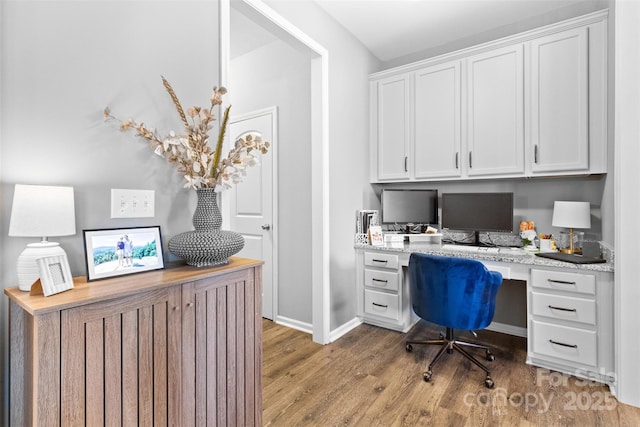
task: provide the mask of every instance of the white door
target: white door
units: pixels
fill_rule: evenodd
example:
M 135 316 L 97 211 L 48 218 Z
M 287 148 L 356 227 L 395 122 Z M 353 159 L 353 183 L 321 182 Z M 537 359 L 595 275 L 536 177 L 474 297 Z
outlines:
M 230 225 L 231 229 L 243 235 L 245 242 L 245 246 L 238 256 L 260 260 L 264 260 L 263 271 L 262 314 L 264 318 L 273 319 L 276 301 L 274 285 L 277 265 L 276 234 L 274 221 L 277 196 L 276 191 L 277 187 L 274 176 L 276 155 L 274 151 L 277 147 L 276 142 L 277 109 L 273 107 L 230 119 L 229 133 L 231 144 L 239 137 L 249 133 L 260 136 L 264 140 L 269 141 L 271 145 L 267 154 L 258 156 L 258 164 L 247 169 L 247 174 L 242 183 L 233 187 L 229 193 Z

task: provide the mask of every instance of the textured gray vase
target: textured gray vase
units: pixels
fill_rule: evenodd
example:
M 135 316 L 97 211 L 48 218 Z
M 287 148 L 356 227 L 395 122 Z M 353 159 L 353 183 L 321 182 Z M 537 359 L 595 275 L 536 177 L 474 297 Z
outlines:
M 193 223 L 195 230 L 178 234 L 170 239 L 168 246 L 170 252 L 183 259 L 190 265 L 200 267 L 222 265 L 228 263 L 229 257 L 239 252 L 244 246 L 244 239 L 239 233 L 221 230 L 222 219 L 217 202 L 217 193 L 211 188 L 196 189 L 198 199 L 197 206 L 193 216 Z

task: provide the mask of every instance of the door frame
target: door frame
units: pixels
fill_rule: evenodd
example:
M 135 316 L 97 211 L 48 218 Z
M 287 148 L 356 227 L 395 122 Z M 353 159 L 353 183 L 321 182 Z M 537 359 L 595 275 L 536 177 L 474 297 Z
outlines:
M 271 197 L 272 205 L 271 213 L 272 251 L 272 306 L 273 320 L 278 319 L 278 280 L 279 252 L 278 237 L 279 233 L 278 212 L 278 204 L 279 196 L 278 191 L 279 187 L 278 182 L 278 126 L 278 110 L 277 106 L 273 106 L 253 111 L 235 116 L 231 116 L 229 120 L 229 125 L 234 123 L 267 115 L 271 115 L 271 121 L 272 133 L 269 150 L 272 160 L 272 173 L 271 171 L 272 187 Z M 230 218 L 230 207 L 227 196 L 226 204 L 224 201 L 222 206 L 227 206 L 225 214 Z
M 219 0 L 219 27 L 220 83 L 223 87 L 227 83 L 230 64 L 230 17 L 231 1 L 234 1 L 234 6 L 247 16 L 270 27 L 281 38 L 309 56 L 311 71 L 311 155 L 314 160 L 311 165 L 311 194 L 312 208 L 311 225 L 312 233 L 310 245 L 312 263 L 311 267 L 312 295 L 312 341 L 322 344 L 329 344 L 331 335 L 330 322 L 330 241 L 329 146 L 329 57 L 328 50 L 307 35 L 260 0 Z

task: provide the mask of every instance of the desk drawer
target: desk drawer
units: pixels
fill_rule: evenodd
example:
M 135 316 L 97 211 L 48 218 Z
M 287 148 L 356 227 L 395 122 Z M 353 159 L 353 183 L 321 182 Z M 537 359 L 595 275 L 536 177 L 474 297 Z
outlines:
M 592 325 L 596 325 L 596 305 L 595 300 L 582 298 L 555 295 L 535 292 L 531 292 L 532 302 L 532 310 L 533 314 L 552 318 L 573 321 Z
M 369 287 L 373 287 L 390 290 L 397 291 L 399 288 L 399 273 L 396 271 L 390 271 L 370 269 L 365 269 L 364 276 L 364 282 L 365 286 Z
M 548 323 L 536 321 L 532 321 L 533 352 L 539 354 L 580 363 L 585 365 L 596 366 L 597 360 L 596 332 L 592 331 L 569 327 L 556 325 Z
M 368 289 L 365 289 L 364 294 L 364 312 L 368 314 L 388 318 L 388 319 L 399 320 L 400 316 L 400 311 L 399 294 L 394 294 L 386 293 Z
M 378 252 L 364 252 L 364 265 L 369 266 L 381 268 L 395 269 L 397 270 L 399 266 L 399 258 L 397 254 L 386 253 Z
M 587 294 L 591 295 L 595 295 L 595 275 L 553 271 L 532 269 L 531 274 L 532 286 L 536 288 L 561 290 Z

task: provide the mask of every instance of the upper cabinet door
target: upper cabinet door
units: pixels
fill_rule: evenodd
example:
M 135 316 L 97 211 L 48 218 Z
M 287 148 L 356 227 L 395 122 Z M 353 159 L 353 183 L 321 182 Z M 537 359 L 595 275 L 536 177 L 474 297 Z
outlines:
M 589 170 L 589 92 L 588 28 L 582 27 L 536 39 L 531 42 L 531 107 L 531 143 L 533 150 L 532 172 L 575 171 Z
M 415 91 L 414 150 L 412 158 L 415 178 L 420 179 L 461 177 L 460 130 L 460 89 L 461 85 L 460 70 L 460 61 L 454 61 L 422 69 L 414 73 Z
M 379 80 L 377 84 L 377 130 L 377 161 L 378 179 L 383 180 L 405 179 L 409 178 L 409 146 L 410 94 L 410 75 L 404 74 Z
M 524 176 L 524 115 L 523 44 L 518 44 L 469 57 L 467 61 L 467 134 L 468 152 L 465 158 L 468 176 L 482 176 L 486 175 L 499 176 Z

